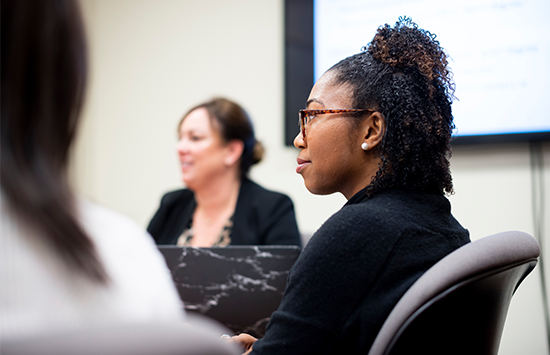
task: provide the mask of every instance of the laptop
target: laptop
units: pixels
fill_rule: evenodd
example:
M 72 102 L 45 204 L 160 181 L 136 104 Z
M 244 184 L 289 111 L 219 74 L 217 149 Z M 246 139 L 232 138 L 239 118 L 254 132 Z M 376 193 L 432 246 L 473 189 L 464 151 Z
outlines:
M 223 324 L 237 334 L 244 332 L 257 337 L 263 337 L 266 326 L 272 314 L 278 307 L 282 299 L 288 274 L 299 255 L 300 249 L 296 246 L 235 246 L 206 248 L 159 245 L 158 247 L 166 261 L 186 311 L 198 312 Z

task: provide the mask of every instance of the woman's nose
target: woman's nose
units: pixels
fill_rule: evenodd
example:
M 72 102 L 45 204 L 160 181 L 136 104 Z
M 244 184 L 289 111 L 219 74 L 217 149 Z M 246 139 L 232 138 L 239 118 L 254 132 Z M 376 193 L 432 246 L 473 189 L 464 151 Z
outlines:
M 182 153 L 188 150 L 187 144 L 185 139 L 182 138 L 177 141 L 176 148 L 178 152 Z
M 300 130 L 295 138 L 293 142 L 295 147 L 299 149 L 301 149 L 305 148 L 307 144 Z

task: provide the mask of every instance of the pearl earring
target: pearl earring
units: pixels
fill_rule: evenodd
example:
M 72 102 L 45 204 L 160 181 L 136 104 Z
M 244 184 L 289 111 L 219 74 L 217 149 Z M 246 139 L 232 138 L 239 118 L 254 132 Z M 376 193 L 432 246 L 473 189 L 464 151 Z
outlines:
M 365 141 L 363 144 L 362 142 L 361 148 L 366 151 L 369 149 L 367 148 L 369 148 L 367 143 Z

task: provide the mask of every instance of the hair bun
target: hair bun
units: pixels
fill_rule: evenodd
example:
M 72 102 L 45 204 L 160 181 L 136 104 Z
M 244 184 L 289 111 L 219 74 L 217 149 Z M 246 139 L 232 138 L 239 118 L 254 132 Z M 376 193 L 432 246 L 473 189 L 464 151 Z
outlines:
M 362 49 L 369 52 L 373 58 L 377 59 L 384 63 L 402 70 L 417 68 L 420 74 L 425 77 L 428 82 L 434 80 L 440 80 L 446 84 L 451 82 L 451 74 L 447 67 L 447 55 L 436 40 L 436 36 L 428 31 L 421 29 L 408 17 L 400 17 L 393 29 L 387 24 L 378 28 L 377 33 L 368 47 Z
M 258 163 L 262 160 L 264 156 L 265 150 L 262 143 L 260 141 L 256 140 L 252 153 L 252 160 L 251 165 L 257 164 Z

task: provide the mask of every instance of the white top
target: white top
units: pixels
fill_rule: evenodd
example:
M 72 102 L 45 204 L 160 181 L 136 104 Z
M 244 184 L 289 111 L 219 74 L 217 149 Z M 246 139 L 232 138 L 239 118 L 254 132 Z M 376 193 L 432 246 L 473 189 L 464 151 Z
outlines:
M 81 274 L 69 269 L 56 252 L 29 228 L 15 220 L 5 204 L 5 198 L 0 194 L 0 339 L 72 329 L 76 327 L 118 322 L 172 321 L 185 318 L 183 307 L 163 258 L 150 235 L 128 218 L 86 201 L 78 200 L 78 206 L 82 225 L 95 244 L 100 258 L 111 280 L 107 287 L 93 282 Z

